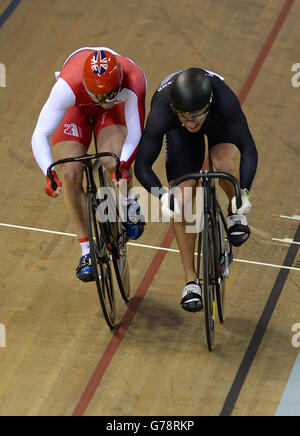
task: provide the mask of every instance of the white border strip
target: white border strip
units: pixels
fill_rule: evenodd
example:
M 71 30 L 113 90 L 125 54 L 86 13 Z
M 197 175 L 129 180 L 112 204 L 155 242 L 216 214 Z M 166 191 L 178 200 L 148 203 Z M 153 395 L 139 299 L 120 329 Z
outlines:
M 294 220 L 300 221 L 300 215 L 296 215 L 290 216 L 280 215 L 281 218 L 289 219 Z
M 13 225 L 2 223 L 0 223 L 0 226 L 11 228 L 33 231 L 46 233 L 59 235 L 64 236 L 77 237 L 77 235 L 76 234 L 66 233 L 48 230 L 30 227 L 21 226 Z
M 73 237 L 77 237 L 76 234 L 54 231 L 30 227 L 13 225 L 2 223 L 0 223 L 0 226 L 10 228 L 33 231 L 64 236 Z M 255 265 L 264 266 L 282 269 L 287 269 L 291 270 L 300 271 L 300 268 L 283 266 L 274 264 L 258 262 L 254 261 L 238 259 L 233 260 L 237 262 L 250 264 Z M 154 246 L 136 243 L 128 242 L 128 245 L 135 247 L 148 248 L 148 249 L 159 250 L 176 253 L 180 253 L 178 249 L 174 249 Z M 197 255 L 197 253 L 194 254 Z
M 292 244 L 300 245 L 300 242 L 297 242 L 292 239 L 288 238 L 281 239 L 273 238 L 272 239 L 273 241 L 277 241 L 285 243 Z

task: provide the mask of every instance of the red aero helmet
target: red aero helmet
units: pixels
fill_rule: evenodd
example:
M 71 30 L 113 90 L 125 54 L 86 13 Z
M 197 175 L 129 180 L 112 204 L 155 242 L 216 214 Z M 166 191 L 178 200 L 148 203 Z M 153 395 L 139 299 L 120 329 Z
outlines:
M 116 57 L 110 52 L 106 50 L 100 50 L 89 55 L 85 62 L 83 72 L 83 80 L 85 87 L 89 94 L 96 95 L 107 94 L 119 87 L 121 83 L 123 75 L 122 67 Z

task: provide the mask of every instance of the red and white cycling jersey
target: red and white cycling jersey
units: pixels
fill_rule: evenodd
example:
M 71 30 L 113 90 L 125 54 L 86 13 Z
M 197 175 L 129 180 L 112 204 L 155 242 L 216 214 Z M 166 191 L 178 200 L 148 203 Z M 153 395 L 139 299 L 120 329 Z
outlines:
M 86 117 L 87 121 L 91 115 L 95 119 L 96 133 L 102 128 L 109 124 L 106 119 L 113 123 L 113 118 L 110 114 L 116 114 L 118 120 L 123 119 L 123 123 L 127 128 L 127 134 L 121 155 L 120 160 L 127 162 L 129 166 L 134 160 L 144 125 L 147 84 L 144 72 L 131 60 L 106 47 L 84 47 L 71 54 L 66 61 L 61 72 L 56 73 L 57 80 L 51 91 L 50 95 L 40 113 L 32 138 L 32 147 L 35 158 L 42 171 L 46 175 L 48 166 L 53 163 L 50 139 L 53 135 L 55 145 L 59 138 L 63 138 L 63 134 L 67 135 L 66 140 L 75 140 L 81 142 L 88 148 L 90 137 L 82 138 L 79 134 L 82 130 L 79 123 L 70 118 L 69 114 L 80 114 L 79 119 Z M 82 78 L 83 65 L 87 57 L 93 52 L 101 49 L 110 51 L 117 57 L 123 68 L 123 78 L 120 92 L 116 100 L 115 106 L 111 110 L 104 109 L 90 98 L 85 89 Z

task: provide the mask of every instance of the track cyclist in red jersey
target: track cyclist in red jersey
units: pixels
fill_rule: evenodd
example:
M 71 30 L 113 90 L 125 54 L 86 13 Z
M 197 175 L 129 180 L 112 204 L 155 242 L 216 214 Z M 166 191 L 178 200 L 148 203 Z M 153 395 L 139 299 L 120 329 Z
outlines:
M 199 172 L 202 168 L 205 156 L 205 135 L 207 138 L 211 156 L 215 170 L 233 175 L 236 151 L 240 151 L 240 175 L 239 179 L 242 190 L 242 206 L 237 210 L 234 189 L 230 182 L 220 179 L 220 184 L 228 198 L 228 225 L 230 241 L 235 246 L 240 246 L 249 238 L 250 232 L 246 215 L 251 210 L 250 189 L 256 173 L 258 157 L 255 143 L 249 130 L 247 121 L 236 95 L 218 74 L 198 68 L 190 68 L 170 75 L 160 84 L 152 99 L 151 108 L 139 146 L 135 164 L 135 176 L 147 190 L 160 197 L 162 214 L 169 218 L 184 217 L 178 221 L 174 220 L 175 233 L 185 273 L 186 284 L 184 288 L 181 303 L 185 310 L 195 312 L 202 309 L 202 294 L 200 286 L 196 282 L 196 275 L 194 263 L 195 241 L 196 233 L 186 233 L 186 228 L 189 223 L 184 219 L 186 206 L 195 193 L 195 180 L 189 180 L 180 185 L 182 193 L 182 204 L 175 196 L 174 211 L 169 208 L 169 193 L 164 188 L 152 168 L 161 151 L 164 135 L 166 136 L 166 170 L 169 183 L 186 174 Z
M 106 47 L 85 47 L 76 51 L 69 56 L 60 72 L 56 73 L 56 82 L 39 116 L 32 138 L 32 147 L 35 158 L 42 171 L 47 178 L 45 192 L 52 197 L 58 197 L 62 190 L 62 183 L 54 170 L 53 172 L 58 188 L 54 193 L 47 175 L 47 168 L 54 162 L 50 141 L 51 137 L 55 161 L 87 154 L 92 138 L 94 126 L 99 152 L 111 152 L 119 156 L 121 161 L 120 170 L 122 177 L 119 183 L 119 192 L 124 211 L 127 234 L 130 239 L 137 239 L 143 234 L 144 225 L 139 205 L 132 189 L 132 171 L 131 166 L 135 159 L 144 124 L 147 83 L 144 72 L 131 60 Z M 94 280 L 94 274 L 91 262 L 85 206 L 85 194 L 83 186 L 83 166 L 79 163 L 68 163 L 63 166 L 64 199 L 66 207 L 79 240 L 82 253 L 76 274 L 79 279 L 86 282 Z M 116 184 L 114 172 L 115 162 L 114 158 L 103 158 L 102 163 Z

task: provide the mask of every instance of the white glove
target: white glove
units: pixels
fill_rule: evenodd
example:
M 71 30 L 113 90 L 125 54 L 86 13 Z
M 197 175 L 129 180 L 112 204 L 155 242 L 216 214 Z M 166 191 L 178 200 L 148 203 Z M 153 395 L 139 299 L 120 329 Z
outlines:
M 162 195 L 161 200 L 162 205 L 161 207 L 162 215 L 163 219 L 168 220 L 173 219 L 176 217 L 181 216 L 181 210 L 180 205 L 178 199 L 174 197 L 174 211 L 172 211 L 169 207 L 169 193 L 167 192 Z
M 241 193 L 242 205 L 239 209 L 237 209 L 236 202 L 236 197 L 233 197 L 232 202 L 232 210 L 233 214 L 245 215 L 246 214 L 251 210 L 252 206 L 249 200 L 250 196 L 250 192 L 246 189 L 241 189 Z

